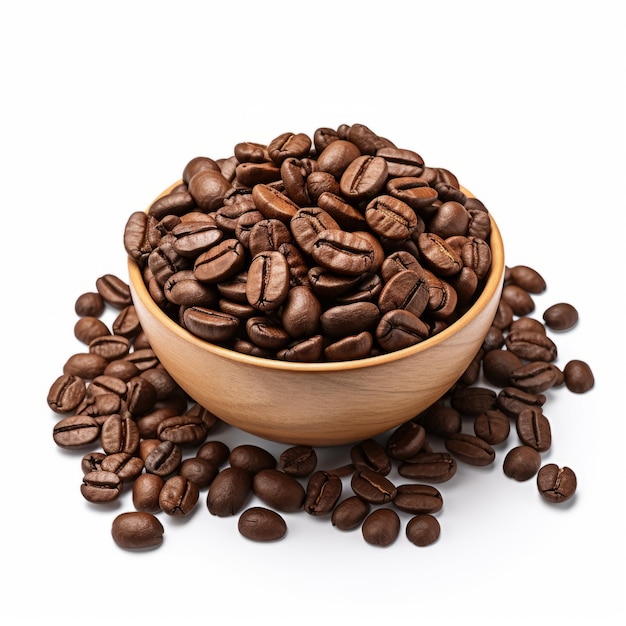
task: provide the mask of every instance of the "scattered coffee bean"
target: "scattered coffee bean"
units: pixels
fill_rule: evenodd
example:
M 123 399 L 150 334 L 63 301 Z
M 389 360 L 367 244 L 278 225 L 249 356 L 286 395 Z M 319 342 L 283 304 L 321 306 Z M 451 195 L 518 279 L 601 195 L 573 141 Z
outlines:
M 265 542 L 281 540 L 286 534 L 287 528 L 284 518 L 274 511 L 266 508 L 257 506 L 245 510 L 240 516 L 238 522 L 238 529 L 242 536 L 254 541 Z
M 575 473 L 568 467 L 560 467 L 556 464 L 551 463 L 541 467 L 537 475 L 537 485 L 540 495 L 547 501 L 553 503 L 562 503 L 570 499 L 575 493 L 577 486 L 577 479 Z
M 406 535 L 410 542 L 417 546 L 422 547 L 430 545 L 436 541 L 440 535 L 440 524 L 436 517 L 430 514 L 419 514 L 411 518 L 406 525 Z
M 114 541 L 120 547 L 126 549 L 139 550 L 158 547 L 163 543 L 164 527 L 156 516 L 150 513 L 139 511 L 129 512 L 121 513 L 113 520 L 111 533 Z

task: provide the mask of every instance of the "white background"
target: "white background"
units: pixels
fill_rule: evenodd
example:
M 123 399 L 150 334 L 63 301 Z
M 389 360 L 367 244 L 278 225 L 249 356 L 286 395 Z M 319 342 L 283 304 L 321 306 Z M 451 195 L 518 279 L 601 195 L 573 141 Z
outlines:
M 161 2 L 25 2 L 0 8 L 0 165 L 3 232 L 2 320 L 1 513 L 1 623 L 130 623 L 134 618 L 161 623 L 299 623 L 406 623 L 519 624 L 624 623 L 624 318 L 625 46 L 618 1 L 439 2 Z M 572 357 L 587 360 L 596 374 L 596 387 L 585 396 L 555 389 L 546 406 L 555 442 L 543 460 L 569 466 L 578 474 L 579 489 L 572 503 L 558 507 L 541 502 L 534 484 L 509 481 L 500 470 L 505 451 L 516 443 L 513 432 L 491 468 L 461 467 L 453 482 L 442 485 L 441 540 L 427 548 L 415 548 L 402 534 L 389 549 L 369 547 L 358 532 L 344 533 L 303 513 L 286 516 L 290 532 L 279 544 L 253 544 L 237 534 L 236 519 L 210 517 L 202 497 L 194 515 L 186 520 L 164 519 L 167 538 L 159 550 L 136 554 L 118 549 L 109 535 L 112 518 L 132 506 L 127 493 L 116 506 L 96 508 L 80 496 L 80 454 L 60 451 L 50 437 L 55 418 L 46 405 L 47 390 L 70 355 L 83 349 L 73 337 L 74 300 L 106 272 L 126 276 L 122 234 L 126 219 L 178 178 L 192 156 L 228 157 L 238 141 L 268 142 L 283 131 L 312 133 L 318 127 L 360 122 L 399 145 L 418 151 L 429 165 L 447 167 L 486 204 L 498 222 L 505 240 L 507 264 L 529 264 L 544 274 L 549 290 L 537 299 L 536 316 L 554 302 L 569 301 L 580 310 L 579 326 L 557 337 L 560 366 Z M 218 433 L 232 444 L 256 440 L 233 430 Z

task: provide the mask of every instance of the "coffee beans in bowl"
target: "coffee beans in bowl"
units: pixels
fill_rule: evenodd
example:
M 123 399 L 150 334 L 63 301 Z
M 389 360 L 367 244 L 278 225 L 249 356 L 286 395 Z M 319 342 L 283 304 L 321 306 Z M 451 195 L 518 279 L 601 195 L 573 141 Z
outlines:
M 504 275 L 504 252 L 499 230 L 484 204 L 463 187 L 448 169 L 427 166 L 419 153 L 381 137 L 361 123 L 336 129 L 319 128 L 311 135 L 287 132 L 264 143 L 239 142 L 227 158 L 195 157 L 181 167 L 182 176 L 143 211 L 131 213 L 124 232 L 124 245 L 129 257 L 130 288 L 137 315 L 156 355 L 178 384 L 200 404 L 225 421 L 255 435 L 289 444 L 334 445 L 371 437 L 408 420 L 446 392 L 468 366 L 480 346 L 496 312 Z

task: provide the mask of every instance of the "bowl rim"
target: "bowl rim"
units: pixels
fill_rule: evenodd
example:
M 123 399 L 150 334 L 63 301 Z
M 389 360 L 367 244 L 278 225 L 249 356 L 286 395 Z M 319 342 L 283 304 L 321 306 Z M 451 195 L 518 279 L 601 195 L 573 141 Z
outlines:
M 502 283 L 505 268 L 503 243 L 500 231 L 490 211 L 489 214 L 491 226 L 490 239 L 490 246 L 492 257 L 490 270 L 482 291 L 472 306 L 457 320 L 435 335 L 415 345 L 391 352 L 355 360 L 311 362 L 296 362 L 249 355 L 211 343 L 194 335 L 169 317 L 157 304 L 151 296 L 144 282 L 142 272 L 136 260 L 128 256 L 128 272 L 132 289 L 147 310 L 152 315 L 171 332 L 200 349 L 216 356 L 250 366 L 292 372 L 329 372 L 354 370 L 378 366 L 398 361 L 418 354 L 438 345 L 470 324 L 482 311 Z M 155 200 L 165 195 L 181 183 L 180 179 L 161 193 Z M 469 197 L 476 197 L 461 185 L 461 190 Z

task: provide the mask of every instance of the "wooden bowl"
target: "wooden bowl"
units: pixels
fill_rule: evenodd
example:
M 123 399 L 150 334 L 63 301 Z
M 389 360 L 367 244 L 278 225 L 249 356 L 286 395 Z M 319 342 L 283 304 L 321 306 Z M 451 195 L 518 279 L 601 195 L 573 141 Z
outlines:
M 225 422 L 251 434 L 279 443 L 324 446 L 346 444 L 381 434 L 413 418 L 446 393 L 464 372 L 479 349 L 493 320 L 499 303 L 504 275 L 504 250 L 500 232 L 492 217 L 491 239 L 492 265 L 484 289 L 470 310 L 447 329 L 415 346 L 374 357 L 346 362 L 296 363 L 249 356 L 211 344 L 191 334 L 167 316 L 152 299 L 144 283 L 139 265 L 130 258 L 128 264 L 130 289 L 140 323 L 155 353 L 176 382 L 197 402 Z

